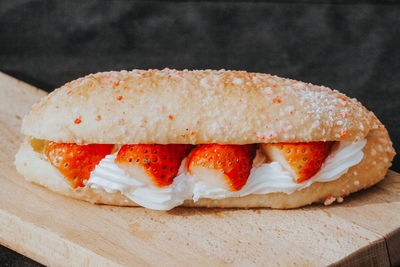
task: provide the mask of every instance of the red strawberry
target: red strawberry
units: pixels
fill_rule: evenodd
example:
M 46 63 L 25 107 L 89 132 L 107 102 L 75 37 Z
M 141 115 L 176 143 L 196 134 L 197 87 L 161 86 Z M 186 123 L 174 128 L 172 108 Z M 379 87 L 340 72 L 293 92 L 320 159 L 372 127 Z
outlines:
M 255 145 L 230 145 L 209 144 L 205 145 L 201 145 L 194 149 L 190 157 L 188 168 L 189 172 L 195 177 L 204 181 L 209 185 L 227 189 L 233 191 L 239 191 L 246 183 L 252 167 L 252 161 L 255 155 Z
M 152 182 L 155 186 L 162 187 L 170 185 L 177 174 L 182 160 L 186 157 L 193 145 L 188 145 L 170 144 L 166 145 L 154 144 L 144 144 L 142 145 L 124 145 L 119 151 L 115 160 L 117 164 L 125 170 L 133 177 L 145 183 Z
M 296 183 L 301 183 L 309 179 L 317 173 L 321 167 L 323 162 L 329 154 L 332 146 L 334 142 L 324 142 L 297 143 L 285 143 L 265 144 L 261 145 L 262 149 L 271 160 L 279 162 L 282 166 L 285 169 L 291 173 Z
M 91 172 L 95 167 L 104 157 L 112 152 L 114 145 L 102 144 L 78 145 L 74 143 L 60 143 L 50 142 L 45 149 L 45 153 L 52 165 L 58 169 L 68 180 L 73 188 L 81 187 L 85 187 L 84 181 L 89 179 Z

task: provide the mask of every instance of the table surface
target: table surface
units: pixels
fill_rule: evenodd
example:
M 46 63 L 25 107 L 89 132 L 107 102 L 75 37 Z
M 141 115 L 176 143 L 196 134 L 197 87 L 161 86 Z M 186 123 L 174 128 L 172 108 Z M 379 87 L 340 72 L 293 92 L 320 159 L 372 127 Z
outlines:
M 383 266 L 400 262 L 400 175 L 390 170 L 384 181 L 372 188 L 347 197 L 345 203 L 329 206 L 318 205 L 292 210 L 253 209 L 249 210 L 224 209 L 200 209 L 176 208 L 168 212 L 147 210 L 143 208 L 130 208 L 98 206 L 64 197 L 27 182 L 17 173 L 13 164 L 13 158 L 22 138 L 19 130 L 22 116 L 29 110 L 30 105 L 47 93 L 0 73 L 0 167 L 3 171 L 0 176 L 0 243 L 47 265 L 64 263 L 80 265 L 128 265 L 133 263 L 150 265 L 171 264 L 198 265 L 205 264 L 254 264 L 259 265 L 268 261 L 274 264 L 326 265 L 333 264 L 379 264 Z

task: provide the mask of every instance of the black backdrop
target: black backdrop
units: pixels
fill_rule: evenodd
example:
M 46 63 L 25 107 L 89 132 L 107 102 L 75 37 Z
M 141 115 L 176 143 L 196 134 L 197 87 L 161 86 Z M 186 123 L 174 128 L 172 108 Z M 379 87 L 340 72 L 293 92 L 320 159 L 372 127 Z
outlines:
M 0 1 L 0 70 L 43 89 L 50 91 L 68 81 L 90 73 L 99 71 L 141 68 L 168 68 L 189 69 L 220 68 L 270 73 L 331 87 L 358 99 L 378 116 L 388 129 L 397 151 L 400 151 L 400 96 L 400 6 L 393 2 L 359 1 L 344 1 L 338 4 L 331 4 L 327 1 L 280 2 L 276 1 L 129 1 L 43 1 L 21 0 L 17 1 Z M 1 262 L 18 265 L 34 264 L 2 248 L 0 252 Z M 396 158 L 392 169 L 400 171 L 400 160 Z

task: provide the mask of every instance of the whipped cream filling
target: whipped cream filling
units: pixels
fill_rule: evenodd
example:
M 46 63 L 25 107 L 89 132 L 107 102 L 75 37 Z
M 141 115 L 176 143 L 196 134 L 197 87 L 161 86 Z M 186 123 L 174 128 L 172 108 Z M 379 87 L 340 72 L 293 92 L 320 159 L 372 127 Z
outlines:
M 185 199 L 190 199 L 192 195 L 192 187 L 194 183 L 193 178 L 188 178 L 183 172 L 184 168 L 184 164 L 181 164 L 179 171 L 172 184 L 166 187 L 159 188 L 152 185 L 142 183 L 130 176 L 122 169 L 117 166 L 114 161 L 118 153 L 113 153 L 115 154 L 108 155 L 102 160 L 100 162 L 92 172 L 87 184 L 87 186 L 94 188 L 101 188 L 110 193 L 118 191 L 136 203 L 144 207 L 157 210 L 168 210 L 173 208 L 182 204 Z
M 289 173 L 283 169 L 281 165 L 277 162 L 266 162 L 267 159 L 259 149 L 253 162 L 253 166 L 246 184 L 241 190 L 233 192 L 223 188 L 213 187 L 197 180 L 187 172 L 187 158 L 182 161 L 178 174 L 171 185 L 161 188 L 146 184 L 146 185 L 130 176 L 115 164 L 116 153 L 106 156 L 96 167 L 92 172 L 86 185 L 95 188 L 101 188 L 110 193 L 118 191 L 136 203 L 147 208 L 159 210 L 168 210 L 180 205 L 186 200 L 192 200 L 196 201 L 201 198 L 220 199 L 230 197 L 240 197 L 252 194 L 264 194 L 276 192 L 281 192 L 289 194 L 307 187 L 316 182 L 329 182 L 337 179 L 347 172 L 349 168 L 359 163 L 362 159 L 364 155 L 362 150 L 366 143 L 366 139 L 356 142 L 339 142 L 335 144 L 330 154 L 325 160 L 319 172 L 310 179 L 300 184 L 295 183 Z

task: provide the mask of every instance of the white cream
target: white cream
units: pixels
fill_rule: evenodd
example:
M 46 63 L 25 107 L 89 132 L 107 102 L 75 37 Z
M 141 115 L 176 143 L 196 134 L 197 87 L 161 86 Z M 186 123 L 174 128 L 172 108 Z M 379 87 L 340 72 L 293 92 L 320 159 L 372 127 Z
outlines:
M 234 192 L 218 188 L 211 188 L 199 182 L 195 183 L 193 199 L 196 201 L 201 198 L 213 198 L 217 199 L 229 197 L 234 197 L 245 196 L 251 194 L 264 194 L 276 192 L 281 192 L 289 194 L 297 190 L 303 189 L 315 182 L 329 182 L 337 179 L 347 172 L 350 167 L 359 163 L 362 159 L 364 154 L 362 150 L 366 143 L 366 140 L 355 142 L 341 142 L 336 145 L 331 153 L 326 159 L 320 169 L 311 179 L 299 184 L 294 182 L 288 171 L 285 171 L 278 162 L 265 163 L 265 158 L 263 154 L 258 151 L 256 157 L 253 161 L 253 167 L 247 182 L 245 186 L 240 191 Z
M 325 161 L 320 170 L 314 177 L 300 184 L 295 183 L 289 173 L 283 169 L 278 162 L 264 163 L 266 159 L 264 155 L 258 151 L 256 157 L 253 161 L 253 166 L 250 175 L 246 184 L 241 190 L 234 192 L 221 188 L 209 186 L 197 180 L 186 172 L 186 159 L 182 161 L 178 175 L 170 186 L 162 188 L 145 185 L 131 177 L 123 170 L 118 167 L 114 162 L 116 154 L 110 155 L 103 159 L 91 174 L 88 185 L 97 188 L 102 188 L 109 192 L 119 191 L 133 201 L 147 208 L 161 210 L 168 210 L 181 204 L 186 199 L 192 199 L 196 201 L 201 198 L 219 199 L 229 197 L 236 197 L 245 196 L 251 194 L 265 194 L 275 192 L 281 192 L 289 194 L 307 187 L 316 182 L 327 182 L 335 180 L 348 171 L 349 168 L 359 163 L 362 159 L 364 154 L 362 150 L 366 143 L 366 139 L 358 142 L 341 142 L 336 145 L 331 153 Z
M 147 208 L 159 210 L 168 210 L 181 204 L 182 204 L 185 199 L 190 199 L 192 195 L 192 186 L 195 182 L 186 177 L 182 172 L 182 167 L 181 167 L 177 177 L 175 177 L 173 182 L 169 187 L 158 188 L 154 186 L 146 185 L 139 181 L 131 177 L 114 163 L 116 157 L 116 153 L 107 156 L 100 162 L 92 172 L 90 178 L 87 183 L 88 186 L 95 188 L 101 188 L 111 193 L 119 191 L 127 197 L 136 203 Z

